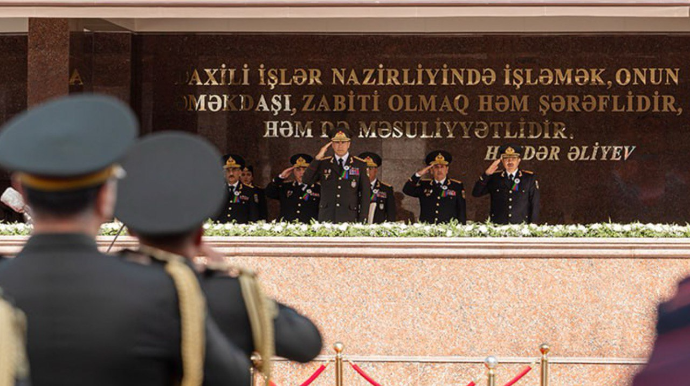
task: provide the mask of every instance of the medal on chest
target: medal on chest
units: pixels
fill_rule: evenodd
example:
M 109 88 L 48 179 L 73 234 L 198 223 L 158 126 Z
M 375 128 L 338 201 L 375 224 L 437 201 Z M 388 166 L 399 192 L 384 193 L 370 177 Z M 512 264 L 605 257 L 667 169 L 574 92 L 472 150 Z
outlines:
M 513 180 L 513 184 L 511 190 L 517 192 L 519 189 L 520 178 L 516 178 Z

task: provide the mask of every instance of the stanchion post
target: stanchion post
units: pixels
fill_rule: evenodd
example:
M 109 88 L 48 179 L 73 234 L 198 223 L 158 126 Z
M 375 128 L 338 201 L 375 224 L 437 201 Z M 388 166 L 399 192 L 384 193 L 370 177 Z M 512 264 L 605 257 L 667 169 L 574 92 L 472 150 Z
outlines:
M 487 369 L 487 386 L 495 386 L 496 384 L 496 380 L 495 369 L 498 364 L 497 360 L 494 356 L 490 356 L 485 359 L 485 365 Z
M 335 371 L 336 375 L 335 386 L 344 386 L 343 377 L 343 356 L 342 351 L 343 353 L 344 345 L 340 342 L 336 342 L 333 347 L 336 353 L 335 358 Z
M 256 383 L 259 372 L 257 370 L 260 365 L 261 360 L 260 356 L 256 353 L 253 353 L 250 358 L 251 362 L 250 371 L 250 386 L 256 386 L 257 382 Z
M 540 378 L 540 386 L 548 386 L 548 378 L 549 364 L 548 355 L 550 350 L 550 346 L 546 343 L 545 343 L 540 346 L 540 351 L 542 355 L 541 358 L 541 364 L 540 371 L 541 369 Z

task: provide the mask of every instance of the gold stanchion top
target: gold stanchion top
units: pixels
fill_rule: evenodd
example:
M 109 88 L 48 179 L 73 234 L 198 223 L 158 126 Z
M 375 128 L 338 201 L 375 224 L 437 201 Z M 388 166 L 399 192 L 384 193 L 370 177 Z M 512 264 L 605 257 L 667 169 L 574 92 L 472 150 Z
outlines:
M 494 356 L 490 356 L 486 358 L 484 362 L 486 367 L 489 369 L 493 369 L 498 365 L 498 361 Z
M 344 348 L 344 345 L 340 342 L 336 342 L 333 347 L 335 352 L 339 354 L 340 352 L 341 354 Z
M 540 352 L 543 354 L 541 355 L 546 355 L 549 353 L 550 349 L 550 347 L 548 343 L 542 343 L 544 344 L 540 345 Z
M 262 360 L 261 357 L 258 353 L 253 353 L 250 358 L 250 359 L 252 363 L 255 368 L 259 368 L 261 365 Z

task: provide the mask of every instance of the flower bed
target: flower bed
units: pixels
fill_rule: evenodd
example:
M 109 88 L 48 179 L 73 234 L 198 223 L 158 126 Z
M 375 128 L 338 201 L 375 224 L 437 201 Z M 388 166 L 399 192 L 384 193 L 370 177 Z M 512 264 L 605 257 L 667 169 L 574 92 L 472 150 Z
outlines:
M 232 236 L 321 237 L 527 237 L 549 237 L 616 238 L 690 238 L 690 225 L 629 223 L 631 224 L 600 223 L 581 225 L 496 225 L 489 223 L 477 223 L 462 225 L 454 223 L 430 225 L 422 224 L 387 223 L 370 225 L 357 223 L 336 224 L 322 223 L 303 224 L 279 222 L 261 222 L 250 224 L 218 224 L 210 222 L 204 225 L 207 236 Z M 16 236 L 29 235 L 32 226 L 20 223 L 0 223 L 0 236 Z M 117 234 L 121 227 L 121 223 L 105 223 L 101 228 L 101 235 L 110 236 Z

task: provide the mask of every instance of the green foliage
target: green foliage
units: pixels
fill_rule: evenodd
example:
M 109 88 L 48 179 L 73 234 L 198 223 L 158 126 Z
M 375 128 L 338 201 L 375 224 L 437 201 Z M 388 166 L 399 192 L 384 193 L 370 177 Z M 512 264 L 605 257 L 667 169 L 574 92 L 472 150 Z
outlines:
M 398 223 L 388 223 L 371 225 L 356 223 L 335 224 L 314 222 L 307 224 L 280 222 L 259 222 L 251 224 L 220 224 L 207 222 L 204 226 L 206 236 L 246 237 L 251 236 L 278 237 L 519 237 L 523 238 L 536 237 L 611 238 L 690 238 L 690 225 L 632 223 L 628 224 L 600 223 L 581 225 L 537 225 L 531 224 L 509 225 L 497 225 L 490 223 L 473 223 L 466 225 L 460 225 L 454 222 L 434 225 L 419 223 L 412 224 Z M 31 234 L 31 226 L 20 223 L 0 223 L 0 236 L 22 236 Z M 100 235 L 115 236 L 121 228 L 121 223 L 105 223 L 101 228 Z M 127 234 L 125 229 L 122 234 Z

